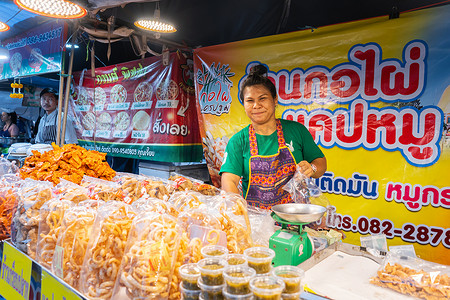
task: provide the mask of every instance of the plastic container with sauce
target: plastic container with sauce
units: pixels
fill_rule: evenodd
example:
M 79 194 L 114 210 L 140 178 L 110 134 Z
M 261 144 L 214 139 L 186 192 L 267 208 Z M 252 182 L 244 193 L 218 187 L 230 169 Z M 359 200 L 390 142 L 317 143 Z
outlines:
M 226 288 L 224 288 L 223 291 L 223 295 L 224 299 L 229 300 L 252 300 L 253 298 L 253 293 L 251 292 L 245 295 L 239 295 L 231 294 L 226 291 Z
M 219 258 L 205 258 L 196 263 L 200 271 L 200 277 L 204 285 L 213 286 L 218 286 L 224 284 L 223 271 L 227 264 L 226 260 Z
M 248 266 L 254 269 L 257 274 L 265 274 L 271 272 L 272 261 L 275 255 L 275 253 L 272 249 L 264 247 L 253 247 L 245 250 L 244 255 L 247 260 Z
M 180 285 L 181 299 L 186 300 L 198 300 L 200 296 L 201 291 L 200 289 L 196 290 L 192 290 L 183 288 L 183 284 L 181 282 Z M 197 287 L 197 284 L 196 285 Z
M 247 261 L 244 255 L 242 254 L 236 254 L 232 253 L 234 254 L 228 254 L 225 259 L 227 260 L 228 265 L 239 266 L 247 266 Z
M 199 299 L 208 300 L 213 300 L 224 299 L 223 296 L 223 289 L 225 285 L 224 284 L 211 286 L 213 285 L 207 285 L 203 282 L 201 276 L 198 280 L 198 286 L 200 287 L 201 291 Z
M 294 293 L 288 294 L 282 293 L 281 298 L 283 300 L 292 300 L 290 299 L 295 300 L 293 299 L 297 300 L 301 298 L 300 297 L 301 292 L 297 292 L 299 293 Z
M 254 295 L 254 300 L 277 300 L 281 299 L 281 294 L 285 287 L 285 283 L 282 279 L 272 276 L 266 275 L 261 276 L 256 276 L 250 280 L 250 288 Z
M 225 289 L 228 293 L 236 295 L 245 295 L 251 293 L 250 286 L 249 288 L 249 283 L 252 278 L 256 276 L 256 271 L 248 266 L 229 266 L 224 269 L 223 275 L 225 280 L 226 287 Z
M 202 248 L 201 249 L 201 253 L 204 258 L 208 258 L 217 257 L 225 259 L 227 254 L 229 253 L 228 249 L 226 247 L 218 245 L 209 245 Z
M 304 271 L 297 267 L 288 265 L 279 266 L 275 267 L 272 271 L 272 275 L 283 280 L 285 284 L 285 289 L 283 290 L 283 294 L 296 294 L 301 292 L 301 282 L 305 275 Z
M 199 290 L 199 288 L 197 284 L 197 281 L 200 276 L 200 270 L 195 262 L 194 263 L 188 264 L 182 265 L 179 269 L 179 277 L 180 275 L 182 281 L 181 284 L 184 289 L 191 290 Z

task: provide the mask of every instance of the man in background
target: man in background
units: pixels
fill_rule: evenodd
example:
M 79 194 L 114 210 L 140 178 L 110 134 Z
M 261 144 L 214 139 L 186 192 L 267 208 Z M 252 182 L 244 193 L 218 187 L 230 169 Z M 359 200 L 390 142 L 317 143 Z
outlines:
M 41 119 L 39 123 L 38 131 L 35 139 L 36 143 L 40 143 L 51 144 L 52 142 L 56 142 L 57 132 L 57 118 L 58 114 L 57 107 L 58 100 L 57 91 L 52 88 L 46 88 L 41 91 L 40 96 L 40 102 L 41 106 L 46 112 Z M 78 142 L 73 122 L 70 118 L 67 118 L 66 128 L 65 133 L 65 144 L 75 144 Z M 61 116 L 61 120 L 63 120 L 63 116 Z

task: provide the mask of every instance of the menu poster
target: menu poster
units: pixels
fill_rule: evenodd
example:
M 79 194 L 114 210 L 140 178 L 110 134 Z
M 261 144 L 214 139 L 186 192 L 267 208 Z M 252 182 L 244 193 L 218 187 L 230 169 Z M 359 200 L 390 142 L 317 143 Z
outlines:
M 193 67 L 191 60 L 178 53 L 171 53 L 168 65 L 164 65 L 161 58 L 154 57 L 96 69 L 95 77 L 91 77 L 91 71 L 87 70 L 74 74 L 74 86 L 71 99 L 71 108 L 75 116 L 77 134 L 80 144 L 89 149 L 94 149 L 115 156 L 170 162 L 202 161 L 202 154 L 196 109 L 196 104 L 192 71 Z

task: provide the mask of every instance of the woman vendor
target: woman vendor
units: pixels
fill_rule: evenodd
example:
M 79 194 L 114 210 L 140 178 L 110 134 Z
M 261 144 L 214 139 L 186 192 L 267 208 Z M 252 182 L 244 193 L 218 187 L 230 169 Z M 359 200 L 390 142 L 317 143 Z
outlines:
M 3 128 L 0 132 L 0 136 L 3 137 L 17 137 L 19 134 L 19 128 L 16 123 L 17 123 L 17 116 L 15 112 L 13 112 L 9 113 L 4 111 L 1 115 L 1 120 L 5 123 Z
M 318 179 L 326 171 L 327 163 L 323 153 L 315 143 L 311 135 L 305 126 L 297 122 L 275 118 L 275 109 L 277 102 L 277 93 L 275 85 L 267 78 L 267 68 L 261 64 L 253 67 L 241 87 L 240 97 L 243 103 L 245 112 L 252 123 L 237 133 L 229 140 L 220 172 L 221 176 L 222 189 L 228 192 L 240 193 L 238 187 L 241 177 L 243 194 L 249 205 L 266 209 L 270 209 L 273 205 L 292 202 L 290 194 L 282 188 L 293 176 L 297 166 L 304 175 Z

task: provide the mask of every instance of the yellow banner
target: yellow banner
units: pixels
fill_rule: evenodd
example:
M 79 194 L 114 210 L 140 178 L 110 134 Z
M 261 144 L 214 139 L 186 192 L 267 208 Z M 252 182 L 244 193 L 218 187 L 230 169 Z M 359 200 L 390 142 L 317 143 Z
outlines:
M 83 299 L 77 295 L 62 283 L 55 278 L 46 271 L 42 270 L 41 281 L 42 279 L 41 292 L 41 300 L 78 300 Z
M 7 243 L 3 243 L 3 253 L 1 262 L 0 281 L 0 295 L 7 299 L 29 299 L 30 289 L 30 284 L 32 265 L 32 261 L 25 255 Z
M 327 158 L 328 170 L 316 183 L 331 203 L 326 226 L 344 231 L 346 242 L 359 245 L 361 236 L 367 235 L 386 234 L 388 246 L 412 244 L 418 256 L 424 259 L 450 265 L 450 232 L 449 225 L 450 189 L 447 172 L 450 168 L 450 54 L 450 17 L 450 4 L 441 7 L 402 14 L 397 20 L 384 17 L 273 36 L 196 49 L 194 53 L 194 68 L 202 137 L 205 155 L 213 182 L 220 186 L 219 172 L 226 145 L 230 137 L 250 123 L 239 98 L 240 85 L 253 65 L 262 63 L 268 67 L 268 76 L 278 89 L 277 117 L 301 122 L 307 127 Z

